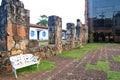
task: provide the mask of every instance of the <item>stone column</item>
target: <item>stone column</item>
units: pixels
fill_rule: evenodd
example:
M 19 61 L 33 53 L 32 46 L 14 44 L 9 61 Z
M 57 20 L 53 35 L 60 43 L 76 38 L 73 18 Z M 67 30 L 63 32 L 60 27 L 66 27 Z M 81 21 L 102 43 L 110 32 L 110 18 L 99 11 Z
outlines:
M 29 33 L 29 10 L 24 9 L 24 5 L 21 1 L 17 0 L 2 0 L 2 3 L 0 7 L 0 50 L 5 51 L 9 51 L 14 48 L 19 49 L 25 50 L 27 45 Z
M 83 43 L 83 39 L 84 31 L 83 32 L 84 27 L 82 23 L 80 21 L 80 42 L 81 46 Z
M 88 31 L 86 25 L 83 25 L 83 33 L 82 31 L 83 37 L 83 41 L 82 41 L 85 45 L 87 43 L 88 35 Z
M 75 46 L 75 27 L 74 23 L 67 23 L 67 32 L 66 33 L 67 39 L 66 39 L 68 43 L 70 43 L 72 48 L 76 47 Z
M 83 34 L 83 26 L 79 19 L 77 19 L 76 34 L 76 40 L 78 43 L 78 45 L 81 45 L 82 44 Z
M 81 20 L 77 19 L 77 23 L 76 30 L 76 41 L 80 42 L 80 21 Z
M 62 19 L 60 17 L 56 16 L 49 16 L 48 21 L 48 31 L 49 35 L 48 42 L 50 44 L 55 44 L 57 48 L 59 54 L 60 53 L 62 52 Z

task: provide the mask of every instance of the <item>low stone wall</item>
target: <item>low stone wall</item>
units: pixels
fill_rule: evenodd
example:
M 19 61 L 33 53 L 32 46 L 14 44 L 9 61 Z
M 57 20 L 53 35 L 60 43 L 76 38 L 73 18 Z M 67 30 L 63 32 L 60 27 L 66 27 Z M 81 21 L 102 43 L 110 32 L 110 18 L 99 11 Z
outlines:
M 29 53 L 39 56 L 41 59 L 46 59 L 52 56 L 56 56 L 54 55 L 59 54 L 57 47 L 54 45 L 46 44 L 48 45 L 39 45 L 41 46 L 37 45 L 37 44 L 37 40 L 36 43 L 33 39 L 33 41 L 28 41 L 30 42 L 27 50 L 26 51 L 18 49 L 12 49 L 11 51 L 7 52 L 0 52 L 0 70 L 4 69 L 5 67 L 7 71 L 11 70 L 7 67 L 10 67 L 10 63 L 9 58 L 10 56 L 15 55 Z M 72 43 L 65 42 L 67 43 L 63 43 L 62 46 L 62 50 L 65 51 L 70 51 L 72 48 Z M 75 42 L 75 47 L 80 46 L 79 42 Z M 36 45 L 32 45 L 35 44 L 36 44 Z
M 0 70 L 3 70 L 3 68 L 7 68 L 10 64 L 9 58 L 10 54 L 10 52 L 0 52 Z

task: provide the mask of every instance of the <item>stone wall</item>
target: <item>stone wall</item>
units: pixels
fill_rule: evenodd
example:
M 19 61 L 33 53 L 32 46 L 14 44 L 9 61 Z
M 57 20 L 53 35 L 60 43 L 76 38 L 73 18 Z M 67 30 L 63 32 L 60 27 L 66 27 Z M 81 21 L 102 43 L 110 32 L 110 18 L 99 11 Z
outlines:
M 74 23 L 67 23 L 67 33 L 66 31 L 67 41 L 66 39 L 67 43 L 70 43 L 72 48 L 76 47 L 75 46 L 75 27 Z
M 0 7 L 0 51 L 9 51 L 13 48 L 22 49 L 26 49 L 27 41 L 28 41 L 28 37 L 29 33 L 28 34 L 29 26 L 28 28 L 29 22 L 29 10 L 24 9 L 24 5 L 21 1 L 17 0 L 2 0 L 2 3 Z
M 80 21 L 81 20 L 77 19 L 76 32 L 76 45 L 81 43 L 81 33 L 80 35 L 81 31 L 80 25 Z
M 43 45 L 39 45 L 39 42 L 35 40 L 28 40 L 29 34 L 29 10 L 24 9 L 24 5 L 21 1 L 17 0 L 2 0 L 2 3 L 0 7 L 0 71 L 4 69 L 4 67 L 7 71 L 11 70 L 10 64 L 9 57 L 14 55 L 30 53 L 38 56 L 42 59 L 46 59 L 47 58 L 55 55 L 64 51 L 69 51 L 73 48 L 78 47 L 76 46 L 81 46 L 83 39 L 86 43 L 87 40 L 86 39 L 87 30 L 86 27 L 84 27 L 80 21 L 81 20 L 77 20 L 77 26 L 75 27 L 74 23 L 67 23 L 67 33 L 66 31 L 67 38 L 66 42 L 62 43 L 62 18 L 61 18 L 58 16 L 52 15 L 54 16 L 49 16 L 48 22 L 48 26 L 49 36 L 48 44 Z
M 49 29 L 48 27 L 49 35 L 48 43 L 50 44 L 52 44 L 56 45 L 58 52 L 59 53 L 63 52 L 62 51 L 62 19 L 58 16 L 50 16 L 48 20 L 48 25 Z

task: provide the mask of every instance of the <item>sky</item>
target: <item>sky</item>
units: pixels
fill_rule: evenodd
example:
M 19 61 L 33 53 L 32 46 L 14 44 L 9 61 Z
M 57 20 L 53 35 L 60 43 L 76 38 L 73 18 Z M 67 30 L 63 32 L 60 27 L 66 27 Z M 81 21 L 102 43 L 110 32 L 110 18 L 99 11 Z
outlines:
M 66 29 L 66 23 L 70 22 L 75 23 L 76 26 L 76 20 L 79 19 L 80 19 L 83 24 L 84 22 L 84 10 L 85 0 L 19 0 L 22 1 L 24 3 L 25 9 L 31 10 L 30 11 L 30 23 L 35 24 L 39 21 L 40 16 L 44 14 L 48 16 L 54 15 L 58 16 L 62 18 L 62 28 L 65 29 Z M 1 3 L 2 0 L 0 0 Z

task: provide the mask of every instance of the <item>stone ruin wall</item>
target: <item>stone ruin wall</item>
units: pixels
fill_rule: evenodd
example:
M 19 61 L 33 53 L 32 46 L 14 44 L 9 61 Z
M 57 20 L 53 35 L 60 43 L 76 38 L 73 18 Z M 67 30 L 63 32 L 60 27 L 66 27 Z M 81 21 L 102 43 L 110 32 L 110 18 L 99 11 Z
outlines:
M 26 47 L 28 38 L 29 33 L 28 35 L 29 15 L 29 10 L 24 9 L 24 5 L 21 1 L 17 0 L 2 0 L 2 2 L 0 8 L 0 50 L 3 51 L 9 51 L 14 48 L 20 49 L 24 49 L 25 51 Z
M 56 55 L 57 53 L 61 53 L 64 51 L 68 51 L 75 47 L 79 46 L 81 45 L 83 40 L 87 41 L 85 37 L 81 37 L 81 35 L 85 35 L 88 33 L 84 32 L 87 30 L 81 23 L 80 25 L 78 21 L 77 24 L 77 26 L 74 25 L 74 23 L 67 23 L 67 42 L 63 43 L 62 42 L 62 19 L 58 16 L 54 16 L 54 15 L 49 17 L 48 24 L 49 36 L 48 45 L 39 45 L 38 41 L 34 40 L 28 40 L 29 32 L 29 10 L 24 9 L 24 5 L 21 1 L 17 0 L 2 0 L 2 3 L 0 9 L 0 46 L 0 70 L 2 70 L 4 68 L 9 68 L 10 64 L 9 60 L 9 56 L 14 55 L 20 54 L 23 53 L 31 53 L 35 55 L 38 55 L 41 59 L 45 59 L 52 56 Z M 83 31 L 81 31 L 82 29 Z
M 18 50 L 20 54 L 23 50 L 24 52 L 27 48 L 26 46 L 28 45 L 29 27 L 28 28 L 29 24 L 29 10 L 24 9 L 24 5 L 21 1 L 17 0 L 2 0 L 2 2 L 0 8 L 0 70 L 3 66 L 7 66 L 9 63 L 9 57 L 13 51 L 14 53 L 16 49 L 17 50 Z
M 48 43 L 51 44 L 55 45 L 57 47 L 57 51 L 59 51 L 56 53 L 61 53 L 62 51 L 62 19 L 58 16 L 50 16 L 48 20 L 48 25 L 49 29 L 48 27 L 49 36 Z
M 75 27 L 74 23 L 67 23 L 67 30 L 66 34 L 67 38 L 66 40 L 71 46 L 71 48 L 74 48 L 75 46 Z

